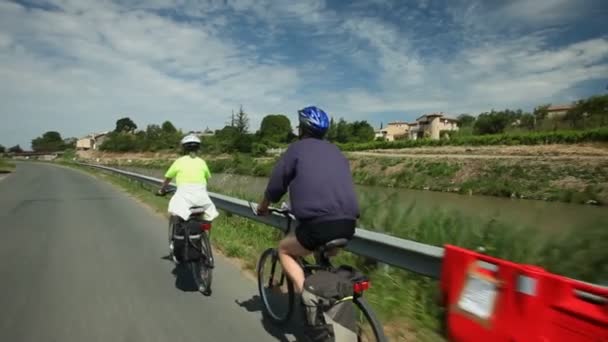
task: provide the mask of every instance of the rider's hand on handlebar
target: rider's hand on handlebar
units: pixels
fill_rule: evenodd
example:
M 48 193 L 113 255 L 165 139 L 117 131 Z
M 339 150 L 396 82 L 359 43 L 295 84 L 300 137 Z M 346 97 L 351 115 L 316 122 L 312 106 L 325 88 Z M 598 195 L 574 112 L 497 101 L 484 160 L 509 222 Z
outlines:
M 256 211 L 259 217 L 260 216 L 266 216 L 270 215 L 270 209 L 268 209 L 268 206 L 262 207 L 264 206 L 259 205 Z
M 266 201 L 262 201 L 262 202 L 258 204 L 256 212 L 258 216 L 266 216 L 270 214 L 269 206 L 267 202 Z

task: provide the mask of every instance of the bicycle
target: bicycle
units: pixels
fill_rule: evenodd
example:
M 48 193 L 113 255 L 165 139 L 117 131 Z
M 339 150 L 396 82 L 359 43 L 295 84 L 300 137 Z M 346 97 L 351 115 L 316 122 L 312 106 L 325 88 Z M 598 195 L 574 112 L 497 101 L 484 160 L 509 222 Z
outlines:
M 169 222 L 168 234 L 169 256 L 177 265 L 181 262 L 175 254 L 175 242 L 179 240 L 185 240 L 183 255 L 186 256 L 190 255 L 190 248 L 194 249 L 194 254 L 200 254 L 200 257 L 195 260 L 186 260 L 186 264 L 192 275 L 199 292 L 206 296 L 212 295 L 212 271 L 214 267 L 214 261 L 210 238 L 212 223 L 201 218 L 205 211 L 203 207 L 190 207 L 191 213 L 189 219 L 185 221 L 177 216 L 172 216 Z M 175 192 L 176 188 L 171 188 L 167 191 L 155 193 L 160 196 Z M 192 227 L 192 222 L 197 223 L 200 231 L 192 232 L 188 229 Z M 176 229 L 179 233 L 179 228 L 183 228 L 183 235 L 176 234 Z M 198 240 L 200 240 L 200 250 L 197 244 Z
M 278 256 L 277 248 L 269 248 L 260 255 L 257 267 L 258 288 L 262 302 L 264 315 L 276 324 L 284 324 L 289 321 L 294 311 L 295 295 L 293 284 L 283 271 L 277 268 L 281 265 Z M 387 341 L 382 326 L 371 307 L 362 294 L 369 288 L 370 283 L 368 277 L 364 276 L 353 282 L 353 295 L 342 300 L 351 300 L 358 310 L 357 321 L 357 335 L 359 341 Z M 329 259 L 338 249 L 346 247 L 348 239 L 338 239 L 330 241 L 313 252 L 315 263 L 310 263 L 304 257 L 295 258 L 304 271 L 305 278 L 320 270 L 334 272 L 343 266 L 334 267 Z M 284 236 L 290 234 L 292 223 L 295 219 L 291 214 L 289 209 L 284 203 L 281 209 L 269 208 L 269 212 L 283 216 L 288 220 L 284 232 Z M 249 203 L 253 212 L 257 215 L 257 205 Z M 277 302 L 286 295 L 283 305 Z M 279 294 L 277 298 L 271 297 L 273 293 Z M 285 306 L 283 312 L 281 306 Z M 374 336 L 369 336 L 370 332 Z

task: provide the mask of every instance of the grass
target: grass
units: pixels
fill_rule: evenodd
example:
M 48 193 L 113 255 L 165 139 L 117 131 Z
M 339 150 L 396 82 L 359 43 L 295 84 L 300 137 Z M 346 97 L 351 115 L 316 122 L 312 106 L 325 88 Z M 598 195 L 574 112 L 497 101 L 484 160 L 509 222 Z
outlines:
M 361 227 L 383 227 L 385 233 L 438 246 L 448 243 L 471 249 L 483 246 L 488 254 L 513 261 L 539 265 L 551 271 L 589 282 L 608 281 L 608 235 L 607 222 L 600 222 L 568 233 L 548 235 L 527 227 L 516 227 L 489 219 L 466 217 L 456 212 L 438 210 L 414 222 L 409 219 L 416 205 L 404 209 L 395 200 L 370 197 L 364 199 L 369 204 L 362 214 Z M 372 278 L 372 287 L 366 296 L 386 326 L 399 328 L 392 329 L 395 341 L 413 336 L 415 340 L 428 341 L 442 340 L 439 333 L 442 310 L 435 304 L 438 297 L 438 282 L 406 271 L 379 265 L 352 254 L 344 252 L 335 259 L 335 263 L 347 263 L 360 268 Z M 212 241 L 226 256 L 240 258 L 247 269 L 254 269 L 258 257 L 263 250 L 276 244 L 281 235 L 278 231 L 246 219 L 223 213 L 214 223 Z M 166 210 L 167 200 L 153 196 L 151 189 L 127 178 L 88 169 L 126 190 L 141 200 L 152 205 L 162 213 Z M 376 215 L 380 207 L 384 208 L 382 216 Z
M 6 159 L 2 158 L 0 158 L 0 173 L 8 173 L 14 171 L 15 167 L 14 163 L 11 162 Z
M 514 161 L 510 160 L 469 160 L 455 159 L 442 161 L 412 158 L 357 157 L 351 160 L 354 180 L 357 184 L 430 190 L 466 194 L 475 194 L 502 197 L 513 197 L 584 204 L 590 201 L 599 204 L 608 202 L 608 164 L 599 162 L 596 166 L 583 163 L 546 162 L 531 160 Z
M 456 159 L 440 160 L 419 158 L 363 157 L 355 157 L 350 160 L 355 184 L 392 187 L 495 196 L 500 197 L 513 197 L 584 204 L 590 202 L 602 204 L 608 203 L 608 163 L 597 161 L 596 165 L 580 163 L 546 162 L 535 160 L 488 160 L 472 159 L 468 160 Z M 265 177 L 269 176 L 276 161 L 272 159 L 259 160 L 246 155 L 236 155 L 232 158 L 216 159 L 208 159 L 207 161 L 213 173 L 223 173 Z M 150 160 L 142 161 L 134 160 L 130 163 L 109 163 L 110 165 L 143 167 L 153 169 L 167 169 L 172 160 Z

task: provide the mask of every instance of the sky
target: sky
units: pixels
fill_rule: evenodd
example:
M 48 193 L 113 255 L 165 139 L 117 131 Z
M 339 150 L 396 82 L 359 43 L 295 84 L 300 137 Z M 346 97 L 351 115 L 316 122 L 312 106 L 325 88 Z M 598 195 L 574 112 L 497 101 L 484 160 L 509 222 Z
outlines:
M 128 116 L 140 127 L 169 120 L 184 131 L 221 128 L 240 104 L 249 115 L 253 131 L 266 114 L 285 113 L 295 126 L 296 110 L 308 105 L 318 105 L 335 118 L 366 120 L 376 127 L 391 120 L 412 120 L 424 113 L 441 112 L 455 116 L 461 113 L 476 114 L 493 109 L 516 108 L 527 110 L 544 103 L 560 104 L 608 91 L 608 3 L 604 0 L 456 0 L 366 1 L 312 0 L 93 0 L 0 0 L 0 144 L 8 147 L 17 144 L 28 148 L 32 139 L 51 129 L 58 131 L 65 137 L 80 137 L 89 133 L 113 129 L 117 119 Z

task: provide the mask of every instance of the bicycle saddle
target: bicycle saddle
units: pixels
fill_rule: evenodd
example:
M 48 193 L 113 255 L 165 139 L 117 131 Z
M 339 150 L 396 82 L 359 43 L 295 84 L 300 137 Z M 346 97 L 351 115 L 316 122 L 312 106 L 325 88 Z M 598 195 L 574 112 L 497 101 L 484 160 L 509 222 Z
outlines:
M 205 212 L 205 208 L 198 206 L 192 206 L 194 207 L 190 207 L 190 210 L 191 214 L 201 214 Z

